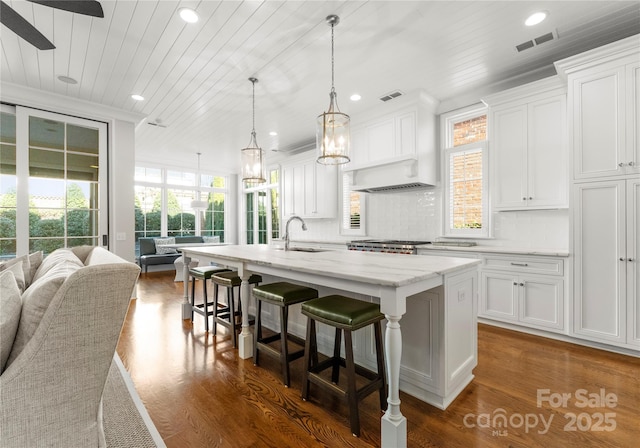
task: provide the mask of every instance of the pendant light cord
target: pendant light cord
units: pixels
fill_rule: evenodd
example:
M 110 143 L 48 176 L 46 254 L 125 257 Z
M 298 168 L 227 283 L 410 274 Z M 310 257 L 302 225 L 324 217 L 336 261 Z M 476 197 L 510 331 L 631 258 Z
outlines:
M 334 28 L 335 24 L 333 22 L 331 25 L 331 57 L 332 77 L 332 91 L 335 91 L 334 86 Z
M 252 122 L 253 120 L 252 127 L 252 133 L 255 134 L 255 80 L 252 80 Z

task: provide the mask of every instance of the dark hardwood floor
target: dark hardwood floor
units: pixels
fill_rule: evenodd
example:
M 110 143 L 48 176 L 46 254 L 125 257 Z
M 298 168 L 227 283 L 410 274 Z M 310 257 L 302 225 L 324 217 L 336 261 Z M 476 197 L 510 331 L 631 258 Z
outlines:
M 360 407 L 362 431 L 361 438 L 352 437 L 349 428 L 347 407 L 336 398 L 311 392 L 310 400 L 304 403 L 300 397 L 301 358 L 292 364 L 292 383 L 289 389 L 282 385 L 277 363 L 264 356 L 258 368 L 250 360 L 239 359 L 226 329 L 220 327 L 218 336 L 205 335 L 203 318 L 197 315 L 194 324 L 181 320 L 182 283 L 173 283 L 174 272 L 141 274 L 136 299 L 132 301 L 118 346 L 118 351 L 151 417 L 168 447 L 365 447 L 380 446 L 380 414 L 376 394 L 370 395 Z M 640 438 L 640 359 L 611 353 L 492 327 L 479 325 L 479 361 L 474 380 L 444 412 L 405 394 L 401 394 L 403 414 L 408 418 L 408 445 L 414 447 L 595 447 L 627 448 L 638 445 Z M 538 394 L 543 398 L 538 407 Z

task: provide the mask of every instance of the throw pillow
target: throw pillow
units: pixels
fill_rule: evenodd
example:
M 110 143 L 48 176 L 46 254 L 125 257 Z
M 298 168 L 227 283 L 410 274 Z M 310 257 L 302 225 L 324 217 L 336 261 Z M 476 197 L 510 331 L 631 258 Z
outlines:
M 156 250 L 156 254 L 174 254 L 178 251 L 174 248 L 170 248 L 164 247 L 164 245 L 171 244 L 175 244 L 175 237 L 169 237 L 165 238 L 155 238 Z
M 25 273 L 24 276 L 26 279 L 26 274 L 30 272 L 30 263 L 28 255 L 25 255 L 12 259 L 0 264 L 0 272 L 5 270 L 12 266 L 18 264 L 22 264 L 22 272 Z
M 26 278 L 26 273 L 25 271 L 26 288 L 30 285 L 34 277 L 37 270 L 41 264 L 44 258 L 43 251 L 38 251 L 28 255 L 30 266 L 30 272 L 28 278 Z
M 70 261 L 78 265 L 78 267 L 83 267 L 83 264 L 79 258 L 68 248 L 61 248 L 54 251 L 44 258 L 44 259 L 36 271 L 31 281 L 33 283 L 46 275 L 48 271 L 59 264 L 64 261 Z
M 218 236 L 203 236 L 203 242 L 206 243 L 220 243 L 220 237 Z
M 7 364 L 10 365 L 19 355 L 36 331 L 52 300 L 66 279 L 74 272 L 82 267 L 72 260 L 63 260 L 48 270 L 46 274 L 35 281 L 31 285 L 22 296 L 22 307 L 20 321 L 13 346 Z
M 5 365 L 9 357 L 14 341 L 20 318 L 22 304 L 19 290 L 15 280 L 14 274 L 10 271 L 6 270 L 0 273 L 0 369 L 0 374 L 4 369 Z
M 23 271 L 23 264 L 21 263 L 11 265 L 3 272 L 12 272 L 14 276 L 16 285 L 17 285 L 20 292 L 22 294 L 26 288 L 25 283 L 25 275 Z

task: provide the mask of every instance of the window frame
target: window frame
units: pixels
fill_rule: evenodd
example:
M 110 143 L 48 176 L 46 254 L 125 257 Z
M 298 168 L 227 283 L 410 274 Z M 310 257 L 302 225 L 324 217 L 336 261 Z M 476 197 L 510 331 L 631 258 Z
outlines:
M 443 188 L 443 213 L 441 238 L 491 238 L 491 220 L 489 203 L 490 199 L 489 192 L 489 155 L 488 144 L 489 138 L 488 107 L 483 104 L 477 104 L 441 115 L 441 138 L 442 146 L 441 169 Z M 466 152 L 478 149 L 482 152 L 482 189 L 481 193 L 482 209 L 482 225 L 480 229 L 472 228 L 456 229 L 452 228 L 451 215 L 451 194 L 450 159 L 453 154 Z M 485 140 L 457 146 L 453 146 L 454 125 L 483 115 L 487 115 L 487 131 Z
M 263 244 L 259 242 L 260 240 L 259 209 L 260 193 L 265 193 L 266 228 L 261 231 L 266 233 L 266 244 L 270 244 L 275 239 L 280 238 L 282 227 L 282 208 L 281 181 L 282 171 L 280 165 L 272 165 L 267 167 L 267 174 L 268 180 L 260 184 L 248 186 L 241 180 L 239 180 L 241 189 L 242 205 L 241 234 L 240 239 L 243 244 Z M 275 189 L 277 196 L 278 217 L 277 215 L 278 224 L 277 235 L 274 235 L 274 231 L 272 223 L 272 218 L 273 210 L 272 206 L 271 195 Z M 248 234 L 249 230 L 247 225 L 248 219 L 248 196 L 253 193 L 252 201 L 252 222 L 253 228 L 251 229 L 253 241 L 248 243 Z M 271 173 L 277 171 L 278 182 L 271 182 Z
M 341 176 L 341 180 L 339 184 L 340 204 L 340 234 L 346 236 L 367 236 L 366 220 L 366 211 L 367 195 L 362 192 L 354 192 L 359 194 L 360 198 L 360 226 L 357 230 L 346 226 L 346 222 L 350 222 L 350 214 L 346 217 L 346 210 L 348 206 L 350 209 L 350 195 L 353 191 L 349 188 L 345 190 L 346 185 L 352 186 L 353 172 L 342 171 L 340 174 Z

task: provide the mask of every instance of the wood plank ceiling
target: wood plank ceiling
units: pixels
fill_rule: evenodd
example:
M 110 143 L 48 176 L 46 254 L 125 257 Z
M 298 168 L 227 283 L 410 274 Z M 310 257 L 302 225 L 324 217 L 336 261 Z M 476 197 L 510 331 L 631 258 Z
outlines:
M 554 74 L 552 62 L 640 32 L 640 1 L 200 1 L 100 0 L 106 14 L 103 20 L 57 10 L 22 0 L 5 1 L 55 43 L 57 49 L 40 52 L 3 26 L 0 30 L 2 49 L 0 78 L 5 83 L 17 84 L 144 114 L 148 118 L 136 128 L 136 158 L 140 161 L 156 161 L 194 167 L 200 150 L 203 166 L 222 171 L 239 169 L 239 149 L 248 144 L 251 128 L 251 75 L 260 79 L 256 87 L 256 129 L 260 145 L 273 157 L 272 149 L 289 149 L 313 141 L 315 117 L 328 107 L 330 84 L 330 29 L 324 20 L 328 14 L 338 14 L 342 21 L 335 29 L 336 88 L 341 109 L 357 121 L 358 114 L 380 105 L 379 97 L 397 89 L 407 93 L 421 89 L 439 100 L 441 112 L 476 102 L 484 94 Z M 558 39 L 519 53 L 514 46 L 552 31 Z M 542 24 L 526 28 L 522 21 L 535 10 L 546 10 L 550 16 Z M 195 8 L 201 19 L 195 24 L 186 24 L 177 14 L 181 7 Z M 75 86 L 58 81 L 60 74 L 78 80 Z M 349 101 L 351 93 L 359 93 L 363 99 L 356 103 Z M 137 103 L 129 95 L 139 93 L 146 99 Z

